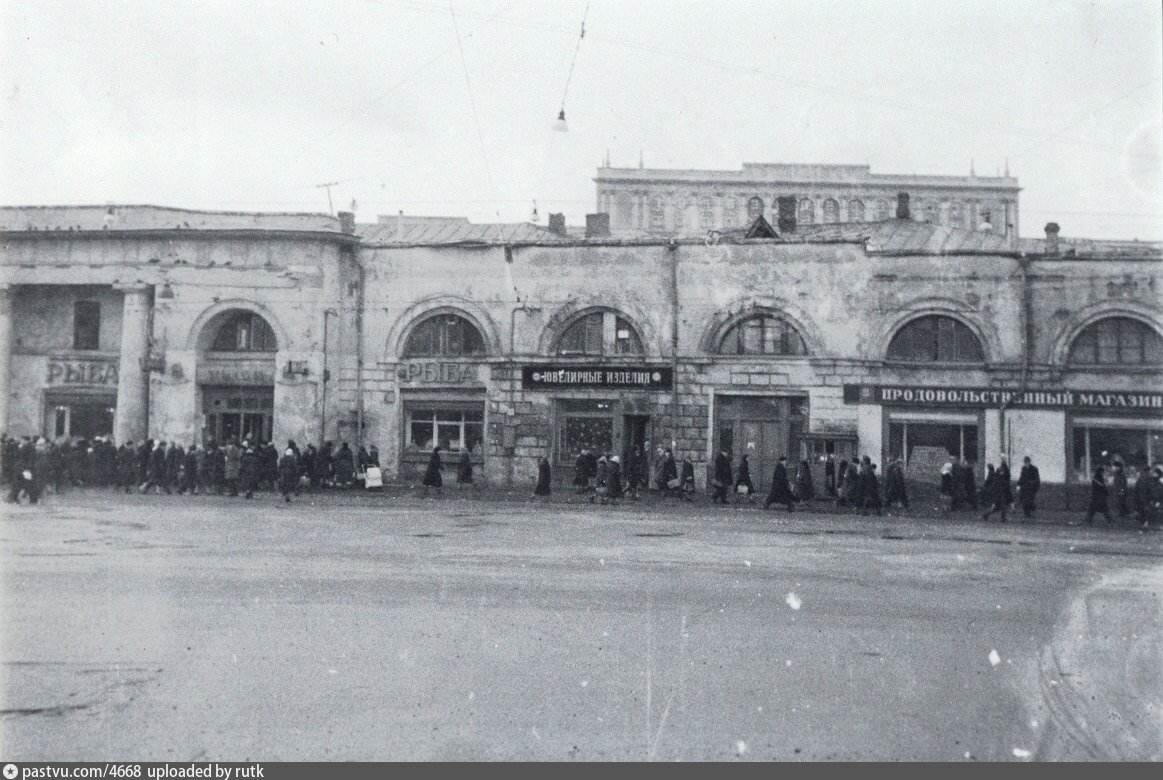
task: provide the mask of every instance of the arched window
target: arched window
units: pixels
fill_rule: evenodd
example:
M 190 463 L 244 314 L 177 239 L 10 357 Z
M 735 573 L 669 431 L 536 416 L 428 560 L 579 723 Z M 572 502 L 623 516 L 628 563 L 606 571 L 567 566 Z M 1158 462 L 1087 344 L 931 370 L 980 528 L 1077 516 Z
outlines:
M 839 221 L 839 205 L 837 201 L 831 198 L 826 198 L 823 204 L 823 224 L 832 224 Z
M 862 201 L 858 199 L 854 199 L 849 202 L 848 211 L 848 222 L 863 222 L 865 218 L 865 207 Z
M 878 199 L 875 203 L 875 212 L 877 221 L 885 221 L 892 218 L 892 214 L 889 201 L 885 199 Z
M 1125 317 L 1109 317 L 1089 325 L 1074 340 L 1069 349 L 1068 363 L 1074 365 L 1114 364 L 1119 365 L 1163 365 L 1163 340 L 1153 328 L 1137 320 Z
M 576 320 L 564 331 L 559 342 L 557 353 L 562 356 L 585 355 L 641 355 L 644 351 L 640 338 L 628 321 L 611 311 L 598 311 L 586 315 Z
M 812 224 L 814 221 L 814 205 L 813 201 L 807 198 L 803 198 L 798 202 L 797 217 L 798 224 Z
M 87 300 L 75 301 L 74 308 L 74 321 L 73 350 L 98 350 L 100 346 L 100 305 L 97 301 Z
M 964 204 L 958 201 L 952 201 L 949 206 L 949 226 L 956 228 L 965 228 L 965 211 Z
M 259 315 L 245 311 L 239 311 L 231 314 L 220 327 L 212 344 L 211 351 L 220 352 L 277 352 L 277 341 L 274 333 L 269 324 Z
M 652 230 L 665 230 L 665 206 L 661 197 L 654 197 L 650 199 L 649 210 L 649 228 Z
M 750 317 L 732 326 L 723 337 L 718 348 L 719 354 L 734 355 L 765 355 L 802 356 L 807 354 L 805 342 L 795 328 L 784 319 L 776 315 L 766 314 L 758 314 Z
M 895 334 L 888 348 L 887 359 L 908 362 L 980 362 L 984 360 L 983 350 L 977 336 L 965 325 L 950 316 L 930 315 L 911 320 Z
M 763 213 L 764 207 L 764 203 L 763 199 L 757 196 L 752 196 L 747 203 L 748 222 L 752 222 Z
M 478 329 L 465 318 L 454 314 L 439 314 L 426 319 L 415 326 L 406 343 L 404 353 L 404 357 L 458 357 L 484 354 L 485 350 L 484 341 Z

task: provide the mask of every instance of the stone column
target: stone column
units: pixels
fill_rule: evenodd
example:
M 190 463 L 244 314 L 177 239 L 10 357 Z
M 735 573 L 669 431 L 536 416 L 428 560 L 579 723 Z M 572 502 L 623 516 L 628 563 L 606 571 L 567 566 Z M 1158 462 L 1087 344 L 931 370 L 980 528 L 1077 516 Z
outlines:
M 0 284 L 0 432 L 7 432 L 8 420 L 8 409 L 10 390 L 9 382 L 10 372 L 12 333 L 12 294 L 10 286 L 6 284 Z
M 148 429 L 148 386 L 149 376 L 145 365 L 149 347 L 149 326 L 151 306 L 150 288 L 146 286 L 126 286 L 120 288 L 124 295 L 123 302 L 118 391 L 115 416 L 114 431 L 116 443 L 128 441 L 140 442 L 146 438 Z

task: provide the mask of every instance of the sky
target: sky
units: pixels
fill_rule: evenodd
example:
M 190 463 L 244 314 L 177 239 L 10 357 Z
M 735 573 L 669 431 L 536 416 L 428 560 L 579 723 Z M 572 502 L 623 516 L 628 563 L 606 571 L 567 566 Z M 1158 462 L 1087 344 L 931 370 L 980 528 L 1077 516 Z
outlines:
M 997 174 L 1007 166 L 1020 182 L 1021 234 L 1038 237 L 1047 221 L 1059 222 L 1064 236 L 1163 241 L 1163 5 L 1156 0 L 875 0 L 479 0 L 335 0 L 308 2 L 253 0 L 64 0 L 40 3 L 0 0 L 0 205 L 151 203 L 198 209 L 327 212 L 329 188 L 334 210 L 355 208 L 359 222 L 395 213 L 466 216 L 476 222 L 527 220 L 535 199 L 541 215 L 561 211 L 574 224 L 595 208 L 594 174 L 608 152 L 613 165 L 738 170 L 743 162 L 868 164 L 874 173 L 933 174 Z M 569 131 L 550 129 L 564 102 Z

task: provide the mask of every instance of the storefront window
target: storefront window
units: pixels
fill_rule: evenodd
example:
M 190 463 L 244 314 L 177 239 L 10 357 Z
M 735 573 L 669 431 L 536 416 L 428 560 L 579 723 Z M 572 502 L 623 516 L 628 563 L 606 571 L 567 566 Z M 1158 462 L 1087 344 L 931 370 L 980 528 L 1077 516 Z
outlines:
M 416 326 L 408 339 L 404 352 L 406 357 L 455 357 L 484 354 L 484 340 L 477 328 L 466 319 L 457 315 L 443 314 L 428 318 Z
M 1072 343 L 1068 359 L 1069 364 L 1093 365 L 1098 364 L 1139 365 L 1163 365 L 1163 339 L 1150 326 L 1133 319 L 1122 317 L 1112 317 L 1094 323 L 1083 330 Z
M 408 444 L 410 448 L 420 451 L 427 451 L 438 445 L 446 452 L 459 452 L 466 449 L 472 454 L 480 454 L 483 441 L 484 424 L 482 411 L 470 409 L 417 408 L 408 410 Z
M 975 424 L 937 423 L 904 421 L 894 422 L 889 424 L 889 459 L 901 458 L 907 466 L 924 471 L 931 476 L 938 475 L 943 464 L 952 459 L 965 460 L 974 464 L 978 459 L 978 428 Z
M 582 451 L 588 449 L 597 457 L 614 452 L 614 438 L 613 401 L 592 400 L 562 399 L 558 404 L 560 415 L 558 457 L 560 463 L 572 465 Z
M 902 327 L 893 338 L 888 349 L 887 359 L 908 362 L 979 362 L 984 360 L 981 344 L 974 333 L 964 324 L 950 317 L 937 315 L 931 315 L 914 319 Z
M 235 312 L 227 318 L 216 334 L 211 350 L 217 352 L 277 352 L 277 342 L 273 331 L 268 323 L 261 316 L 248 312 Z
M 801 336 L 787 321 L 777 316 L 762 314 L 746 319 L 732 327 L 725 335 L 720 344 L 719 354 L 752 355 L 780 355 L 801 356 L 806 354 L 806 346 Z
M 1100 467 L 1109 468 L 1117 460 L 1130 468 L 1141 469 L 1163 458 L 1163 423 L 1158 428 L 1136 427 L 1107 427 L 1099 425 L 1075 425 L 1073 429 L 1073 467 L 1075 480 L 1082 482 L 1089 482 L 1094 469 Z

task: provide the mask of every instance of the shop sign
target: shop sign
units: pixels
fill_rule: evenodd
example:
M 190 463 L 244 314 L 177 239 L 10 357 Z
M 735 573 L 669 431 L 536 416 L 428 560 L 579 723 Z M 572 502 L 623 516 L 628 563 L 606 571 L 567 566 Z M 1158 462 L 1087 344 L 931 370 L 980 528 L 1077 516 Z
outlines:
M 54 386 L 66 385 L 73 386 L 116 386 L 118 382 L 118 366 L 116 361 L 96 360 L 83 360 L 49 359 L 46 384 Z
M 539 365 L 522 367 L 522 389 L 582 389 L 586 388 L 607 389 L 629 388 L 644 390 L 671 390 L 673 385 L 673 371 L 668 367 L 632 366 L 570 366 Z
M 445 362 L 413 362 L 400 365 L 397 371 L 397 377 L 403 382 L 418 383 L 459 385 L 477 381 L 478 375 L 476 364 L 472 364 Z
M 1081 411 L 1117 411 L 1163 415 L 1163 393 L 1153 392 L 1083 390 L 1029 390 L 1022 392 L 1005 388 L 952 387 L 844 385 L 844 403 L 862 403 L 891 405 L 966 408 L 998 408 L 1007 405 L 1011 407 L 1072 410 Z

